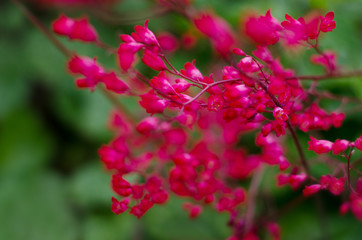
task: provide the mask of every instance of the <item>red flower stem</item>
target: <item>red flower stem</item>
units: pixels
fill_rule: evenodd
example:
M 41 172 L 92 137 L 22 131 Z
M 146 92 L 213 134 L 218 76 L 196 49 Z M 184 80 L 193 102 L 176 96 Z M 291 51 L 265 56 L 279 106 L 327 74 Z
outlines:
M 299 154 L 301 163 L 304 169 L 308 176 L 311 176 L 310 169 L 307 161 L 305 157 L 304 152 L 302 148 L 298 137 L 294 129 L 290 123 L 289 118 L 286 122 L 289 130 L 291 132 L 292 138 L 297 149 L 298 153 Z
M 301 163 L 304 169 L 308 176 L 310 176 L 310 171 L 308 163 L 305 157 L 304 153 L 297 135 L 294 129 L 290 123 L 289 118 L 286 122 L 288 128 L 291 133 L 293 141 L 297 149 L 298 153 L 299 154 Z M 282 105 L 274 95 L 270 93 L 265 83 L 264 83 L 259 80 L 255 80 L 271 98 L 276 105 L 277 106 L 283 108 L 283 106 Z
M 209 84 L 203 89 L 194 97 L 188 101 L 183 104 L 185 105 L 189 104 L 191 103 L 201 96 L 204 93 L 212 87 L 217 85 L 229 82 L 241 81 L 242 80 L 238 78 L 236 79 L 231 79 L 223 80 Z
M 356 191 L 352 188 L 351 184 L 350 175 L 351 166 L 350 161 L 354 147 L 351 147 L 350 151 L 347 157 L 346 153 L 345 156 L 347 160 L 347 178 L 348 186 L 351 192 L 355 192 Z
M 136 73 L 137 78 L 153 89 L 159 94 L 163 97 L 171 101 L 172 102 L 177 104 L 181 106 L 185 105 L 185 104 L 174 99 L 170 97 L 169 96 L 158 89 L 151 86 L 150 84 L 141 73 L 137 72 Z
M 172 71 L 168 69 L 167 69 L 171 74 L 176 75 L 180 77 L 184 78 L 196 84 L 207 85 L 207 83 L 204 83 L 193 79 L 186 76 L 179 72 L 165 56 L 163 53 L 159 55 L 161 56 L 160 57 L 171 67 Z
M 293 141 L 297 149 L 298 153 L 300 157 L 301 164 L 303 167 L 308 176 L 310 176 L 310 171 L 308 163 L 305 157 L 304 153 L 297 135 L 295 131 L 290 123 L 289 118 L 286 122 L 288 128 L 291 133 Z M 272 100 L 276 106 L 283 108 L 283 106 L 273 94 L 268 90 L 268 86 L 258 78 L 252 78 L 257 84 L 261 86 L 263 90 L 267 93 Z M 240 73 L 247 77 L 249 76 L 239 70 Z M 265 77 L 265 81 L 267 81 L 266 77 L 265 76 L 263 72 L 263 76 Z M 234 66 L 236 70 L 238 68 Z M 252 60 L 256 61 L 254 58 Z M 261 68 L 259 65 L 258 63 L 259 68 Z

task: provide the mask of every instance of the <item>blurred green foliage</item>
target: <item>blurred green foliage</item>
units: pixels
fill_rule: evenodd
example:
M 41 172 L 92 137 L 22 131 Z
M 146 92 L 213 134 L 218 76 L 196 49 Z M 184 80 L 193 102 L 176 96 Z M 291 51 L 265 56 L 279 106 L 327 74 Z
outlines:
M 84 239 L 88 240 L 145 239 L 153 240 L 172 239 L 224 239 L 231 234 L 226 225 L 227 215 L 217 213 L 211 209 L 206 209 L 199 219 L 190 221 L 181 207 L 182 199 L 173 199 L 165 206 L 156 206 L 139 221 L 127 214 L 117 216 L 110 212 L 110 200 L 112 193 L 109 187 L 110 175 L 104 171 L 98 159 L 97 148 L 111 139 L 111 133 L 106 129 L 107 118 L 112 107 L 105 97 L 98 92 L 80 91 L 75 88 L 72 77 L 66 72 L 64 57 L 23 15 L 11 2 L 1 1 L 0 6 L 0 200 L 0 239 L 13 240 L 66 240 Z M 243 1 L 239 0 L 195 0 L 195 6 L 200 9 L 213 9 L 238 29 L 240 20 L 247 11 L 257 11 L 263 14 L 270 8 L 273 15 L 281 21 L 286 12 L 294 17 L 302 16 L 313 10 L 335 11 L 337 27 L 333 33 L 327 33 L 322 42 L 322 48 L 335 50 L 338 54 L 340 64 L 346 69 L 362 69 L 362 1 L 324 0 L 274 0 Z M 283 239 L 321 239 L 321 228 L 312 199 L 308 199 L 298 207 L 291 209 L 280 217 Z M 343 217 L 337 216 L 340 199 L 322 193 L 328 239 L 361 239 L 361 224 L 350 215 Z M 178 52 L 171 58 L 177 67 L 182 67 L 185 62 L 197 58 L 197 64 L 206 74 L 216 60 L 210 50 L 210 44 L 202 38 L 194 50 Z M 351 112 L 342 128 L 320 133 L 332 141 L 335 137 L 353 140 L 362 132 L 361 112 Z M 302 74 L 320 74 L 322 69 L 309 63 L 310 50 L 297 53 L 284 53 L 281 57 L 282 63 Z M 360 78 L 325 81 L 320 87 L 337 94 L 362 98 L 362 82 Z M 276 205 L 282 207 L 301 193 L 294 193 L 286 188 L 280 189 L 275 186 L 274 176 L 277 170 L 272 168 L 263 177 L 262 192 L 273 194 Z M 172 14 L 150 19 L 150 28 L 155 31 L 169 31 L 177 35 L 191 26 L 182 17 Z M 131 32 L 134 24 L 123 26 L 113 25 L 91 18 L 102 39 L 109 44 L 117 46 L 119 42 L 118 34 Z M 91 45 L 61 40 L 71 49 L 88 56 L 98 56 L 99 61 L 106 66 L 115 68 L 114 57 Z M 114 9 L 129 15 L 132 11 L 146 10 L 151 5 L 150 1 L 140 1 L 123 0 Z M 31 6 L 36 15 L 48 26 L 59 13 L 54 9 L 46 10 Z M 329 169 L 320 164 L 315 164 L 312 171 L 317 175 L 329 173 Z M 287 141 L 291 162 L 297 157 L 292 142 Z M 327 109 L 336 109 L 340 103 L 335 101 L 322 102 Z M 299 133 L 306 150 L 308 138 L 307 134 Z M 307 152 L 308 159 L 316 158 L 315 154 Z M 70 13 L 77 17 L 81 11 L 77 10 Z M 272 49 L 280 53 L 280 46 Z M 133 103 L 122 99 L 126 105 Z M 246 42 L 245 49 L 252 47 Z

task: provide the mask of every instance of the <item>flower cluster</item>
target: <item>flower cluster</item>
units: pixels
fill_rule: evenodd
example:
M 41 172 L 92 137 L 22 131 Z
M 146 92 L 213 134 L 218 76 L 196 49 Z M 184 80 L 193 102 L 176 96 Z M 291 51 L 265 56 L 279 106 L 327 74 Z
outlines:
M 203 12 L 190 15 L 184 14 L 199 31 L 209 38 L 214 49 L 226 62 L 219 70 L 210 74 L 204 74 L 198 69 L 195 59 L 185 63 L 183 69 L 176 69 L 164 53 L 175 51 L 180 43 L 168 33 L 154 34 L 148 26 L 149 21 L 135 27 L 133 33 L 120 35 L 122 42 L 115 52 L 120 71 L 125 77 L 121 80 L 114 71 L 107 71 L 95 59 L 73 55 L 68 62 L 68 68 L 71 73 L 83 75 L 75 81 L 78 87 L 93 90 L 102 82 L 111 93 L 136 96 L 145 113 L 131 116 L 119 110 L 112 114 L 110 126 L 116 135 L 113 140 L 99 149 L 99 154 L 106 169 L 112 172 L 112 187 L 117 196 L 112 198 L 112 210 L 116 215 L 127 211 L 139 218 L 155 205 L 165 203 L 172 194 L 187 199 L 183 206 L 191 219 L 201 215 L 203 207 L 211 206 L 220 212 L 227 212 L 230 216 L 229 224 L 234 230 L 234 235 L 228 239 L 257 239 L 258 231 L 263 228 L 275 239 L 280 239 L 280 230 L 273 218 L 258 224 L 244 209 L 253 208 L 257 178 L 266 166 L 278 166 L 277 185 L 282 186 L 288 184 L 295 190 L 306 184 L 302 194 L 309 196 L 323 189 L 327 190 L 334 195 L 341 195 L 345 190 L 345 181 L 351 187 L 350 167 L 344 176 L 323 175 L 318 182 L 312 175 L 295 129 L 305 132 L 312 130 L 325 130 L 342 126 L 345 115 L 339 110 L 329 113 L 318 105 L 318 96 L 313 95 L 315 86 L 308 88 L 301 84 L 302 78 L 283 66 L 278 57 L 274 57 L 269 47 L 281 41 L 283 45 L 300 45 L 315 49 L 317 54 L 311 57 L 311 62 L 321 65 L 326 69 L 326 79 L 338 71 L 335 54 L 319 50 L 318 39 L 322 34 L 333 30 L 336 26 L 333 12 L 306 20 L 285 15 L 286 20 L 280 23 L 268 10 L 265 16 L 252 16 L 245 23 L 245 32 L 257 45 L 250 55 L 237 47 L 236 35 L 228 24 L 221 18 L 213 14 Z M 102 45 L 95 30 L 86 19 L 72 19 L 62 15 L 53 24 L 53 32 L 69 38 Z M 341 155 L 347 159 L 349 167 L 354 147 L 362 151 L 362 136 L 354 142 L 338 139 L 333 142 L 311 138 L 309 150 L 322 154 L 332 151 L 334 155 Z M 341 212 L 345 213 L 349 209 L 361 220 L 361 177 L 347 202 L 343 203 Z M 284 146 L 285 138 L 281 137 L 290 131 L 301 161 L 289 161 L 287 157 L 288 151 Z M 244 134 L 255 132 L 254 146 L 259 150 L 251 155 L 246 147 L 239 143 Z M 139 54 L 142 63 L 154 71 L 153 77 L 147 77 L 138 70 Z M 248 189 L 241 188 L 239 182 L 252 179 Z M 184 5 L 191 5 L 186 0 Z

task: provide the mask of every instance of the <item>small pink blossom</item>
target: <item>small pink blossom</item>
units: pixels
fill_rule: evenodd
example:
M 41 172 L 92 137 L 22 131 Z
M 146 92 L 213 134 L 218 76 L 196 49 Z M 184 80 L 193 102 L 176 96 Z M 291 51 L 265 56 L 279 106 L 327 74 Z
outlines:
M 320 190 L 321 189 L 321 185 L 319 184 L 313 184 L 315 185 L 306 186 L 303 191 L 303 195 L 306 197 L 307 197 L 314 194 Z
M 349 141 L 343 139 L 341 140 L 342 139 L 338 139 L 333 143 L 332 150 L 333 154 L 337 155 L 346 150 L 348 147 L 350 143 Z
M 145 49 L 144 54 L 142 58 L 142 62 L 149 67 L 157 71 L 162 71 L 167 69 L 167 68 L 161 57 L 158 56 L 158 54 L 147 49 Z
M 114 72 L 110 72 L 112 73 L 105 74 L 103 75 L 102 80 L 102 81 L 105 85 L 107 90 L 109 90 L 119 94 L 121 94 L 127 91 L 129 88 L 122 80 L 118 78 Z
M 326 153 L 332 150 L 333 143 L 327 140 L 318 140 L 310 136 L 311 141 L 308 142 L 309 146 L 308 150 L 310 150 L 315 152 L 318 154 Z
M 162 93 L 167 94 L 176 94 L 176 92 L 169 80 L 166 76 L 164 71 L 163 71 L 159 73 L 158 76 L 153 77 L 150 81 L 151 86 L 152 86 L 156 89 L 160 90 Z
M 117 52 L 118 56 L 118 61 L 120 66 L 123 71 L 127 72 L 132 66 L 135 61 L 135 55 L 144 45 L 140 43 L 134 42 L 127 42 L 129 43 L 124 43 L 120 45 Z
M 201 205 L 197 205 L 188 202 L 183 204 L 183 208 L 188 211 L 189 215 L 190 218 L 192 219 L 196 218 L 201 214 L 202 210 L 202 206 Z
M 144 119 L 137 125 L 136 130 L 140 133 L 144 135 L 148 135 L 158 127 L 158 118 L 154 117 L 148 117 Z
M 257 18 L 253 17 L 249 18 L 245 24 L 245 31 L 247 36 L 248 36 L 259 45 L 272 45 L 278 42 L 282 28 L 277 20 L 273 17 L 272 16 L 270 10 L 268 10 L 265 15 L 266 16 L 261 16 Z
M 336 54 L 334 52 L 330 51 L 326 51 L 322 54 L 324 55 L 312 55 L 311 57 L 311 61 L 312 63 L 321 65 L 326 69 L 331 72 L 335 71 L 337 68 L 336 58 Z
M 246 96 L 251 92 L 251 89 L 247 87 L 243 84 L 234 84 L 226 87 L 226 89 L 224 92 L 224 97 L 229 101 L 234 101 Z
M 166 107 L 168 103 L 168 101 L 164 99 L 160 99 L 154 92 L 153 90 L 150 90 L 148 93 L 141 95 L 141 101 L 139 102 L 141 106 L 145 109 L 147 113 L 155 114 L 156 113 L 162 113 Z
M 132 37 L 138 42 L 153 46 L 159 46 L 158 40 L 157 39 L 153 32 L 148 29 L 148 24 L 149 20 L 146 20 L 144 26 L 140 26 L 140 25 L 135 26 L 135 31 L 136 32 L 132 33 Z
M 181 69 L 180 72 L 184 75 L 192 79 L 197 81 L 201 81 L 203 80 L 203 76 L 199 70 L 195 67 L 195 60 L 193 60 L 192 63 L 188 62 L 184 65 L 184 68 L 186 69 Z
M 128 205 L 130 201 L 128 198 L 127 198 L 122 201 L 118 201 L 116 198 L 112 197 L 112 207 L 111 205 L 112 212 L 113 212 L 118 215 L 119 214 L 124 212 L 128 210 Z
M 334 12 L 328 12 L 324 17 L 320 17 L 321 19 L 321 23 L 320 30 L 323 32 L 329 32 L 333 30 L 336 26 L 336 22 L 334 20 L 333 22 L 334 16 Z
M 209 37 L 212 43 L 216 50 L 220 55 L 225 56 L 231 53 L 233 47 L 236 41 L 233 33 L 231 28 L 228 23 L 221 18 L 215 15 L 208 13 L 202 13 L 194 18 L 194 23 L 197 29 L 204 34 Z
M 359 138 L 358 137 L 354 143 L 355 147 L 359 150 L 362 151 L 362 134 Z
M 53 22 L 52 27 L 54 32 L 60 35 L 67 36 L 69 39 L 74 40 L 72 39 L 80 40 L 86 42 L 94 42 L 98 40 L 98 36 L 96 31 L 86 18 L 76 19 L 69 18 L 63 14 Z
M 161 33 L 157 34 L 157 38 L 160 45 L 163 51 L 164 50 L 166 52 L 172 52 L 176 51 L 179 46 L 178 39 L 173 35 L 169 33 L 165 32 L 163 33 Z
M 286 112 L 287 111 L 283 111 L 285 110 L 279 107 L 275 107 L 277 108 L 274 108 L 273 113 L 273 115 L 276 120 L 280 120 L 284 122 L 288 120 L 288 116 Z

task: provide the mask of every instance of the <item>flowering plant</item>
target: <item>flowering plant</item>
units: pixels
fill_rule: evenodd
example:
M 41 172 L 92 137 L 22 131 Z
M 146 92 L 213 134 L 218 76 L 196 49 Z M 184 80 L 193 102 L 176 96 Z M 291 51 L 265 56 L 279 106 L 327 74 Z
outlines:
M 117 107 L 110 117 L 110 126 L 115 138 L 98 150 L 103 165 L 112 175 L 111 185 L 115 194 L 110 203 L 112 211 L 116 214 L 127 212 L 139 218 L 156 205 L 164 204 L 170 197 L 175 196 L 185 199 L 183 208 L 191 218 L 197 218 L 205 207 L 211 207 L 220 212 L 226 212 L 229 216 L 228 225 L 234 230 L 228 240 L 245 239 L 257 239 L 265 229 L 274 239 L 280 239 L 280 229 L 274 214 L 258 217 L 255 213 L 259 186 L 265 170 L 277 166 L 279 171 L 275 176 L 278 186 L 289 185 L 294 190 L 303 189 L 302 193 L 306 198 L 324 189 L 336 196 L 342 194 L 346 196 L 340 208 L 341 215 L 351 211 L 357 220 L 362 220 L 362 180 L 361 176 L 351 177 L 351 170 L 356 169 L 360 161 L 351 162 L 356 151 L 362 151 L 362 136 L 356 139 L 337 139 L 333 141 L 317 138 L 316 130 L 325 131 L 342 126 L 345 115 L 343 105 L 333 111 L 326 111 L 320 104 L 321 99 L 339 99 L 339 97 L 319 90 L 319 84 L 322 80 L 354 76 L 360 76 L 362 72 L 344 72 L 337 62 L 336 52 L 321 50 L 320 39 L 336 28 L 333 12 L 297 19 L 285 14 L 285 21 L 279 22 L 269 10 L 263 15 L 248 16 L 242 24 L 244 34 L 256 47 L 249 53 L 242 47 L 236 33 L 226 21 L 214 13 L 194 9 L 190 1 L 158 1 L 159 6 L 184 16 L 193 26 L 198 35 L 184 35 L 181 41 L 170 33 L 155 34 L 149 26 L 152 19 L 134 27 L 134 32 L 120 35 L 121 42 L 117 49 L 102 42 L 100 35 L 86 17 L 75 19 L 62 14 L 51 24 L 53 32 L 74 41 L 93 44 L 116 56 L 117 70 L 107 69 L 94 58 L 69 51 L 55 38 L 51 38 L 68 58 L 67 68 L 76 78 L 75 83 L 77 87 L 94 91 L 100 89 Z M 196 58 L 185 62 L 183 68 L 177 68 L 170 59 L 171 54 L 181 48 L 192 48 L 201 35 L 209 39 L 214 53 L 222 61 L 208 75 L 199 70 Z M 274 48 L 278 43 L 282 49 L 312 49 L 316 52 L 309 60 L 324 69 L 324 75 L 301 75 L 283 65 L 279 57 L 274 55 Z M 315 160 L 306 158 L 305 151 L 312 151 L 319 155 L 330 155 L 330 172 L 318 176 L 309 165 Z M 143 109 L 143 114 L 130 112 L 117 97 L 137 99 L 139 107 Z M 288 159 L 287 155 L 291 150 L 284 146 L 289 137 L 293 141 L 298 158 Z M 305 149 L 298 135 L 299 131 L 310 135 L 309 148 Z M 241 139 L 252 133 L 254 144 L 243 144 Z M 346 97 L 342 97 L 345 102 L 354 101 Z M 252 145 L 258 150 L 250 154 Z

